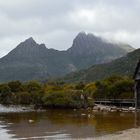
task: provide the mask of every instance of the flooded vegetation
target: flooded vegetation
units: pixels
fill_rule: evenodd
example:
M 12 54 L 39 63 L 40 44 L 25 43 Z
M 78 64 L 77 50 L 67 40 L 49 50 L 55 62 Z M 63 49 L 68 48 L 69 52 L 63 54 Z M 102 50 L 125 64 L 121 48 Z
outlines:
M 73 139 L 82 138 L 84 139 L 89 138 L 93 138 L 104 135 L 114 133 L 131 128 L 138 127 L 140 124 L 140 113 L 130 112 L 125 113 L 123 112 L 94 112 L 91 110 L 48 110 L 44 112 L 32 112 L 10 113 L 1 113 L 0 116 L 0 139 L 9 140 L 9 139 L 13 140 L 26 139 L 24 140 L 35 139 L 41 140 L 44 139 L 50 140 L 61 139 Z

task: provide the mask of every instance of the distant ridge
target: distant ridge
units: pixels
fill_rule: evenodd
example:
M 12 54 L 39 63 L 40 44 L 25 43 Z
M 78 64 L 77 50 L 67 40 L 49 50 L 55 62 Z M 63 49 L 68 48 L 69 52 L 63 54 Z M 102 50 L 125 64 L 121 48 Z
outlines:
M 125 76 L 123 75 L 128 75 L 132 77 L 134 74 L 136 66 L 140 58 L 140 49 L 138 49 L 134 51 L 127 54 L 127 55 L 112 61 L 108 63 L 95 65 L 87 69 L 83 70 L 82 70 L 68 74 L 62 78 L 60 79 L 66 82 L 76 82 L 81 81 L 88 82 L 95 81 L 103 79 L 112 75 L 120 75 Z
M 53 49 L 49 49 L 44 45 L 46 44 L 39 44 L 31 37 L 22 42 L 14 49 L 5 56 L 4 57 L 0 59 L 0 82 L 4 82 L 14 80 L 26 81 L 33 80 L 45 81 L 49 78 L 54 77 L 59 77 L 74 71 L 79 70 L 85 68 L 87 68 L 92 65 L 104 63 L 108 62 L 124 55 L 128 52 L 133 50 L 134 49 L 130 46 L 125 44 L 115 44 L 104 41 L 103 39 L 92 34 L 87 34 L 83 32 L 80 32 L 76 37 L 73 42 L 72 47 L 65 51 L 60 51 Z

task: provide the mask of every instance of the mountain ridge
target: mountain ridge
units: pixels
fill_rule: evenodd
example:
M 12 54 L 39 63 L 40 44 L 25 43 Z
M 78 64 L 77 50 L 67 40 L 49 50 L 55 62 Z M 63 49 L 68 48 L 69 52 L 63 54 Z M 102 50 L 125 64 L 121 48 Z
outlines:
M 108 63 L 95 65 L 88 68 L 89 69 L 84 69 L 79 71 L 67 74 L 67 75 L 60 79 L 58 80 L 62 80 L 66 82 L 77 82 L 79 81 L 90 82 L 99 80 L 104 79 L 112 75 L 120 75 L 124 76 L 125 75 L 133 77 L 133 75 L 135 71 L 135 69 L 140 58 L 140 49 L 136 49 L 138 50 L 135 50 L 122 57 L 112 61 Z
M 14 49 L 5 56 L 0 59 L 0 81 L 3 82 L 13 80 L 22 80 L 20 81 L 36 80 L 43 81 L 51 77 L 57 77 L 62 76 L 68 73 L 81 69 L 86 68 L 92 65 L 101 63 L 108 62 L 121 56 L 125 55 L 128 51 L 121 48 L 120 47 L 119 45 L 108 43 L 101 41 L 101 38 L 95 36 L 91 34 L 79 33 L 76 37 L 73 42 L 73 44 L 70 48 L 65 51 L 61 51 L 53 49 L 49 49 L 44 45 L 46 44 L 39 44 L 31 37 L 22 42 Z M 99 46 L 102 49 L 98 49 Z

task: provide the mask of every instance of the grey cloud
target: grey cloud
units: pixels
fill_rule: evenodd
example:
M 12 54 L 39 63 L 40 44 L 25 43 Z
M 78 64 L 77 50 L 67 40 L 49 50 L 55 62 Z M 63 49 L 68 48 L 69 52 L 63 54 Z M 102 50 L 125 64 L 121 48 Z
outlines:
M 66 49 L 70 47 L 74 38 L 78 32 L 83 31 L 91 32 L 109 39 L 129 43 L 138 49 L 139 45 L 140 28 L 139 30 L 140 20 L 139 16 L 140 10 L 140 0 L 85 0 L 70 0 L 72 1 L 64 0 L 16 0 L 12 1 L 6 0 L 4 1 L 0 0 L 0 41 L 0 57 L 7 53 L 17 45 L 21 41 L 31 36 L 35 38 L 39 43 L 45 43 L 47 47 L 51 48 L 60 49 Z

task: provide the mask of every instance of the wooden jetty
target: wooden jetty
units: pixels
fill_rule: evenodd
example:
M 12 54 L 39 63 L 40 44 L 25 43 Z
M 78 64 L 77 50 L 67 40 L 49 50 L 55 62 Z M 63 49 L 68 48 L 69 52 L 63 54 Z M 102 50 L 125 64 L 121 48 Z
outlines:
M 135 99 L 96 99 L 94 102 L 94 103 L 99 104 L 110 105 L 123 106 L 133 106 L 134 108 L 135 104 Z

